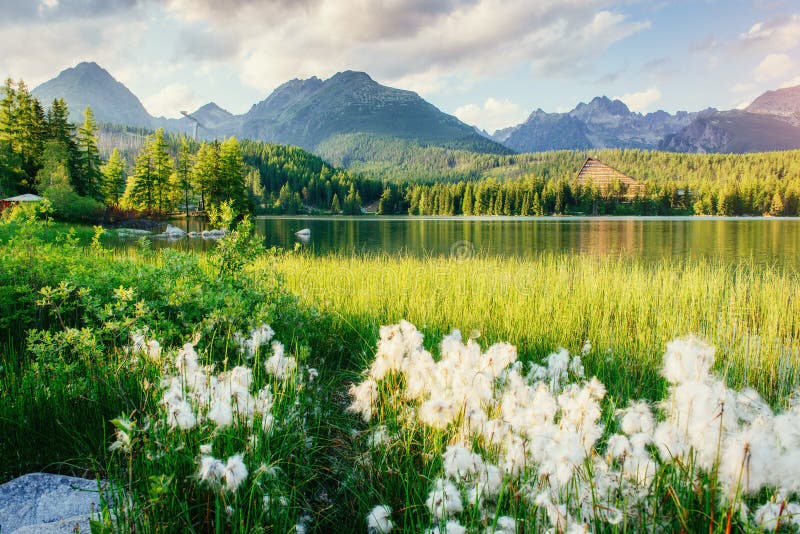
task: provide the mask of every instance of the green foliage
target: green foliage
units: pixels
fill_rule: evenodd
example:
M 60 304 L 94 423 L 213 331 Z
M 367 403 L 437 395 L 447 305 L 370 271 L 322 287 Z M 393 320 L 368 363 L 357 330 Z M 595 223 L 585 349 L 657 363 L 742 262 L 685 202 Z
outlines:
M 100 169 L 102 176 L 101 192 L 106 205 L 115 206 L 119 205 L 121 195 L 123 194 L 125 186 L 125 163 L 118 149 L 114 148 L 108 160 Z

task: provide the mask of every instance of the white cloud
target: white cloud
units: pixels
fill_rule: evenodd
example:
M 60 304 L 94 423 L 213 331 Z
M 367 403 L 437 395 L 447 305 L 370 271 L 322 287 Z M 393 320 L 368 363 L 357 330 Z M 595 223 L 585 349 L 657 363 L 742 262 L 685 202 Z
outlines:
M 235 46 L 229 42 L 229 50 L 236 51 L 230 62 L 235 64 L 244 84 L 266 91 L 290 78 L 312 76 L 327 77 L 344 68 L 367 71 L 377 79 L 388 82 L 412 80 L 410 87 L 423 93 L 442 90 L 443 79 L 454 76 L 483 78 L 526 64 L 538 72 L 553 75 L 571 75 L 588 66 L 612 44 L 649 27 L 649 22 L 634 21 L 611 9 L 613 0 L 544 0 L 533 3 L 528 0 L 390 0 L 379 2 L 356 0 L 321 0 L 252 2 L 237 0 L 222 10 L 219 2 L 208 0 L 170 0 L 168 10 L 179 21 L 195 23 L 200 20 L 220 36 L 234 36 L 238 41 Z
M 197 95 L 194 90 L 183 84 L 171 84 L 166 86 L 157 93 L 143 99 L 143 104 L 150 114 L 156 116 L 173 117 L 180 117 L 180 111 L 182 110 L 191 112 L 197 109 L 203 102 L 202 98 Z
M 757 81 L 762 82 L 785 76 L 788 72 L 792 71 L 795 65 L 795 61 L 791 57 L 786 54 L 770 54 L 765 57 L 753 71 L 753 75 Z
M 455 110 L 454 115 L 464 122 L 471 125 L 475 125 L 485 130 L 490 133 L 503 128 L 516 125 L 524 121 L 527 116 L 527 112 L 518 105 L 508 99 L 497 99 L 493 97 L 489 97 L 482 105 L 470 104 L 460 107 Z
M 786 81 L 779 86 L 781 89 L 800 85 L 800 75 L 798 75 Z
M 752 92 L 757 89 L 757 85 L 753 83 L 747 82 L 741 82 L 733 85 L 731 89 L 732 92 L 741 94 L 742 93 L 748 93 Z
M 661 99 L 662 93 L 657 87 L 652 87 L 642 91 L 635 92 L 613 97 L 614 99 L 618 99 L 624 102 L 632 111 L 641 112 L 653 111 L 652 105 Z
M 753 45 L 759 45 L 766 46 L 773 51 L 778 50 L 783 51 L 788 50 L 800 44 L 800 14 L 793 14 L 793 15 L 772 20 L 768 22 L 760 22 L 753 24 L 748 31 L 740 35 L 740 41 Z

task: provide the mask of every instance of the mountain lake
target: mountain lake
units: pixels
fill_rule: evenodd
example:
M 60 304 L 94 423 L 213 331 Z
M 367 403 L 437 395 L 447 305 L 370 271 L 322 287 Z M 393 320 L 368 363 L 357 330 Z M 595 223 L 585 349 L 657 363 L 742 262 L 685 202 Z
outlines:
M 378 254 L 424 256 L 450 256 L 460 261 L 475 255 L 492 255 L 526 257 L 547 253 L 557 253 L 639 258 L 647 261 L 693 259 L 720 261 L 732 264 L 744 261 L 761 265 L 792 269 L 800 268 L 800 218 L 649 217 L 383 217 L 366 215 L 358 217 L 328 216 L 265 216 L 254 219 L 256 231 L 263 236 L 265 246 L 292 249 L 296 247 L 314 254 Z M 172 247 L 183 249 L 210 250 L 215 242 L 209 239 L 187 238 L 176 240 L 152 237 L 153 248 Z M 203 219 L 179 219 L 171 223 L 186 231 L 201 231 L 208 228 Z M 136 239 L 112 239 L 115 246 L 136 246 Z M 308 237 L 295 235 L 302 229 L 311 230 Z

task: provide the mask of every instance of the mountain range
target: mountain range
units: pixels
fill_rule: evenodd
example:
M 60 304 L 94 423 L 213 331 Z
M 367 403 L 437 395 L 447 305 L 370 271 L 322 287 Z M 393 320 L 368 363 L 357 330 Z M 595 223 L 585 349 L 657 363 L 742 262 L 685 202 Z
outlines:
M 441 111 L 415 93 L 382 85 L 363 72 L 343 71 L 323 81 L 316 77 L 288 81 L 241 115 L 233 114 L 211 102 L 190 113 L 199 124 L 198 137 L 208 139 L 235 136 L 302 147 L 306 150 L 327 153 L 335 146 L 336 158 L 344 164 L 354 155 L 380 158 L 363 147 L 372 139 L 393 140 L 383 145 L 396 147 L 397 143 L 441 147 L 496 154 L 564 149 L 634 148 L 692 152 L 744 152 L 800 148 L 800 86 L 766 92 L 744 110 L 721 111 L 711 108 L 695 112 L 680 111 L 674 114 L 661 111 L 644 114 L 633 112 L 622 101 L 600 96 L 565 113 L 547 113 L 538 108 L 521 124 L 486 134 Z M 191 134 L 196 126 L 190 118 L 173 119 L 151 116 L 132 92 L 96 63 L 85 62 L 63 71 L 55 78 L 36 87 L 31 93 L 46 104 L 61 96 L 67 101 L 74 121 L 80 122 L 84 108 L 89 104 L 100 122 L 148 128 L 164 127 L 168 131 Z
M 255 104 L 243 115 L 235 115 L 213 103 L 206 104 L 190 114 L 199 123 L 198 137 L 210 139 L 233 135 L 263 141 L 295 145 L 310 151 L 331 137 L 344 134 L 365 133 L 402 139 L 425 145 L 438 145 L 490 153 L 510 153 L 509 149 L 479 133 L 453 116 L 442 112 L 413 92 L 382 86 L 363 72 L 343 71 L 324 81 L 314 77 L 304 80 L 291 80 L 278 87 L 264 100 Z M 33 89 L 32 94 L 47 104 L 59 96 L 66 99 L 74 122 L 80 122 L 86 105 L 91 105 L 98 122 L 153 128 L 163 127 L 168 131 L 191 134 L 195 124 L 190 118 L 173 119 L 149 116 L 138 98 L 95 62 L 83 62 Z

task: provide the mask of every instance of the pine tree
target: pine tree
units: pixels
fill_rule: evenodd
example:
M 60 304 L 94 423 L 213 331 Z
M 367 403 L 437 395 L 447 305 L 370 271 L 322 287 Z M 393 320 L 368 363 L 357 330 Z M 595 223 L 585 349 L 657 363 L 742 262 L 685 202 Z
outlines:
M 124 189 L 125 185 L 125 162 L 121 156 L 118 149 L 114 148 L 107 162 L 100 169 L 102 176 L 101 192 L 106 205 L 120 205 L 120 196 Z
M 103 177 L 100 170 L 100 160 L 97 135 L 98 128 L 91 108 L 87 106 L 84 115 L 84 121 L 77 133 L 77 146 L 79 158 L 79 176 L 73 177 L 78 195 L 103 198 L 101 182 Z
M 341 207 L 338 196 L 337 194 L 334 194 L 332 200 L 330 209 L 333 214 L 338 214 L 342 212 Z
M 151 151 L 153 140 L 149 137 L 135 161 L 133 173 L 129 180 L 128 187 L 125 194 L 126 200 L 130 203 L 131 207 L 143 208 L 151 212 L 156 205 L 156 190 L 157 188 Z
M 176 170 L 178 183 L 180 190 L 183 194 L 183 198 L 185 213 L 188 218 L 189 214 L 189 200 L 191 189 L 192 156 L 188 138 L 183 136 L 178 154 L 176 165 Z
M 77 145 L 75 139 L 75 127 L 69 120 L 69 113 L 67 105 L 63 99 L 59 98 L 54 100 L 46 115 L 45 127 L 47 138 L 61 142 L 66 148 L 69 154 L 68 171 L 71 178 L 73 187 L 78 190 L 76 181 L 78 173 L 80 173 L 78 151 Z
M 784 203 L 779 192 L 776 191 L 773 196 L 770 206 L 770 210 L 769 211 L 770 215 L 777 216 L 783 215 L 784 209 Z
M 534 216 L 544 216 L 544 207 L 539 193 L 538 191 L 534 193 L 532 204 L 532 208 Z
M 229 200 L 237 213 L 242 213 L 249 211 L 246 199 L 246 193 L 244 181 L 245 177 L 245 166 L 238 141 L 235 137 L 231 137 L 220 145 L 219 152 L 219 172 L 217 185 L 215 189 L 218 202 Z
M 159 211 L 164 212 L 171 210 L 170 180 L 173 172 L 173 163 L 168 150 L 168 146 L 164 136 L 164 132 L 163 128 L 159 128 L 155 133 L 150 148 L 150 156 L 152 167 L 154 191 L 153 192 L 156 205 Z
M 345 198 L 344 203 L 344 213 L 347 215 L 356 215 L 361 214 L 362 202 L 360 194 L 355 188 L 354 184 L 351 184 L 348 194 Z
M 523 198 L 520 210 L 520 216 L 527 216 L 531 215 L 532 211 L 529 193 L 526 193 Z
M 195 156 L 195 162 L 192 172 L 192 180 L 194 189 L 200 193 L 200 204 L 199 209 L 206 210 L 206 203 L 211 201 L 207 199 L 211 193 L 215 183 L 218 179 L 219 173 L 219 144 L 215 142 L 213 143 L 203 143 Z
M 472 215 L 473 211 L 473 205 L 474 203 L 472 189 L 472 184 L 467 184 L 462 198 L 461 207 L 462 214 L 466 216 Z

